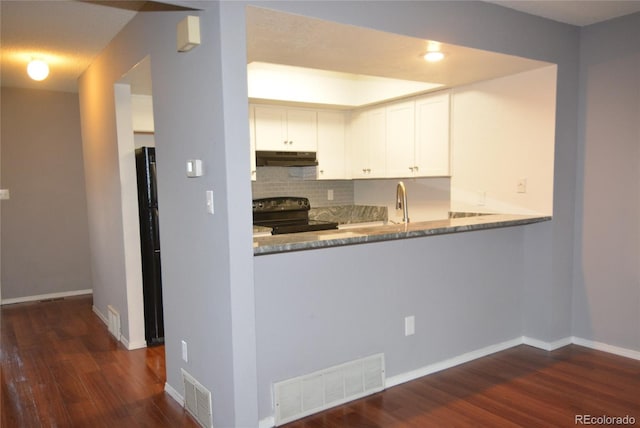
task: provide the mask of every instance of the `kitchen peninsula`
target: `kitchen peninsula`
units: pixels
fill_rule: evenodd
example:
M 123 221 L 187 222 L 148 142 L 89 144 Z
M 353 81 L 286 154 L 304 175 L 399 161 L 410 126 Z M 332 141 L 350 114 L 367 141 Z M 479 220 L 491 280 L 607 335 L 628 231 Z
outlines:
M 351 245 L 430 236 L 524 225 L 551 220 L 549 216 L 498 214 L 486 215 L 402 224 L 390 224 L 358 227 L 357 224 L 345 229 L 257 237 L 253 239 L 254 255 L 261 255 Z

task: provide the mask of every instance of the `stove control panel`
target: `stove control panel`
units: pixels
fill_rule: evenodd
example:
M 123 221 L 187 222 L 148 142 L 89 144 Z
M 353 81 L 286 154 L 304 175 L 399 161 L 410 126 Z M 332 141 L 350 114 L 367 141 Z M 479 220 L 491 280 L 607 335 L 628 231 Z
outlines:
M 252 203 L 252 208 L 253 212 L 268 212 L 309 210 L 310 206 L 308 198 L 300 197 L 272 197 L 268 198 L 254 199 Z

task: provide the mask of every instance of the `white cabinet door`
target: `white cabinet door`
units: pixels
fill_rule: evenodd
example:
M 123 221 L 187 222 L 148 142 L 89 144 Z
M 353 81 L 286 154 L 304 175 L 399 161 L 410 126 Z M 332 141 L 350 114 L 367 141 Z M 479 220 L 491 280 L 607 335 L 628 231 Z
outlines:
M 286 150 L 295 151 L 317 151 L 317 115 L 316 111 L 310 110 L 293 110 L 289 109 L 286 116 L 287 122 L 287 136 L 288 144 Z
M 415 139 L 415 101 L 409 101 L 391 104 L 387 107 L 386 146 L 386 177 L 403 177 L 412 176 L 415 169 L 414 153 Z
M 257 105 L 253 107 L 254 117 L 255 141 L 257 150 L 284 150 L 287 145 L 286 110 L 281 108 Z
M 347 179 L 346 163 L 345 136 L 345 115 L 343 112 L 323 111 L 317 111 L 318 137 L 317 157 L 319 163 L 317 169 L 317 179 L 321 180 L 330 179 Z
M 369 152 L 367 142 L 368 113 L 364 111 L 357 111 L 352 113 L 349 128 L 349 140 L 351 148 L 350 162 L 351 166 L 351 174 L 353 178 L 367 178 L 367 168 L 369 165 Z
M 386 143 L 386 112 L 384 107 L 354 113 L 351 124 L 352 152 L 351 162 L 352 168 L 352 178 L 381 178 L 385 176 L 386 168 L 386 155 L 385 151 Z
M 416 170 L 414 176 L 426 177 L 431 176 L 450 176 L 450 93 L 446 92 L 422 97 L 416 100 L 416 127 L 415 164 Z
M 154 122 L 153 109 L 152 96 L 132 94 L 131 99 L 132 123 L 134 132 L 154 133 Z
M 378 108 L 368 112 L 367 140 L 369 155 L 367 178 L 383 178 L 386 174 L 386 130 L 387 126 L 386 119 L 386 108 Z
M 317 147 L 317 133 L 316 112 L 312 110 L 300 109 L 291 109 L 274 106 L 255 105 L 254 110 L 256 150 L 285 151 L 315 151 Z

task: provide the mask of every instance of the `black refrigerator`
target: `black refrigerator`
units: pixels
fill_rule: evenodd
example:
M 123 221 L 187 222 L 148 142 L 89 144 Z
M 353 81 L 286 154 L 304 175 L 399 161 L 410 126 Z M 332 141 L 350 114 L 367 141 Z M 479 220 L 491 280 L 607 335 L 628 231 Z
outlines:
M 136 150 L 136 162 L 140 227 L 140 236 L 142 263 L 144 310 L 145 330 L 145 338 L 148 346 L 161 345 L 164 341 L 163 308 L 161 273 L 161 266 L 157 194 L 155 149 L 151 147 L 143 147 Z

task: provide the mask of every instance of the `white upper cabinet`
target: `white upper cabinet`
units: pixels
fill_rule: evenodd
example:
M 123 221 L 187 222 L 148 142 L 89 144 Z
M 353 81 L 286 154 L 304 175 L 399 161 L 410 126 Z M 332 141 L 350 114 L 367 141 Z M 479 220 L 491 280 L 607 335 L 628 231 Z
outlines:
M 319 163 L 317 169 L 317 179 L 321 180 L 330 179 L 345 179 L 349 178 L 346 167 L 347 163 L 346 155 L 345 138 L 346 127 L 345 118 L 345 113 L 340 111 L 317 111 L 318 136 L 317 146 L 317 158 Z
M 132 94 L 131 99 L 132 120 L 133 132 L 154 133 L 154 122 L 153 111 L 152 96 L 144 95 Z
M 379 106 L 352 111 L 348 122 L 345 111 L 317 110 L 303 108 L 250 104 L 251 148 L 251 176 L 255 181 L 255 150 L 280 151 L 310 151 L 317 152 L 318 163 L 316 179 L 351 179 L 450 176 L 450 91 L 444 91 Z
M 390 178 L 446 176 L 450 174 L 449 162 L 450 94 L 446 91 L 380 106 L 373 109 L 354 112 L 351 128 L 350 143 L 354 145 L 351 154 L 352 178 Z
M 353 115 L 350 127 L 351 129 L 350 135 L 352 148 L 351 153 L 352 178 L 381 178 L 385 177 L 386 171 L 386 155 L 385 151 L 386 145 L 386 111 L 385 106 L 373 109 L 356 112 Z
M 415 163 L 414 157 L 415 135 L 415 102 L 412 100 L 392 104 L 387 106 L 386 113 L 387 117 L 386 140 L 386 177 L 405 177 L 414 175 Z
M 256 150 L 287 151 L 317 151 L 317 115 L 315 110 L 285 108 L 276 106 L 255 105 L 253 109 L 254 113 L 255 142 Z
M 450 92 L 446 91 L 418 98 L 415 104 L 415 116 L 416 120 L 415 133 L 415 165 L 414 176 L 426 177 L 433 176 L 450 176 Z

